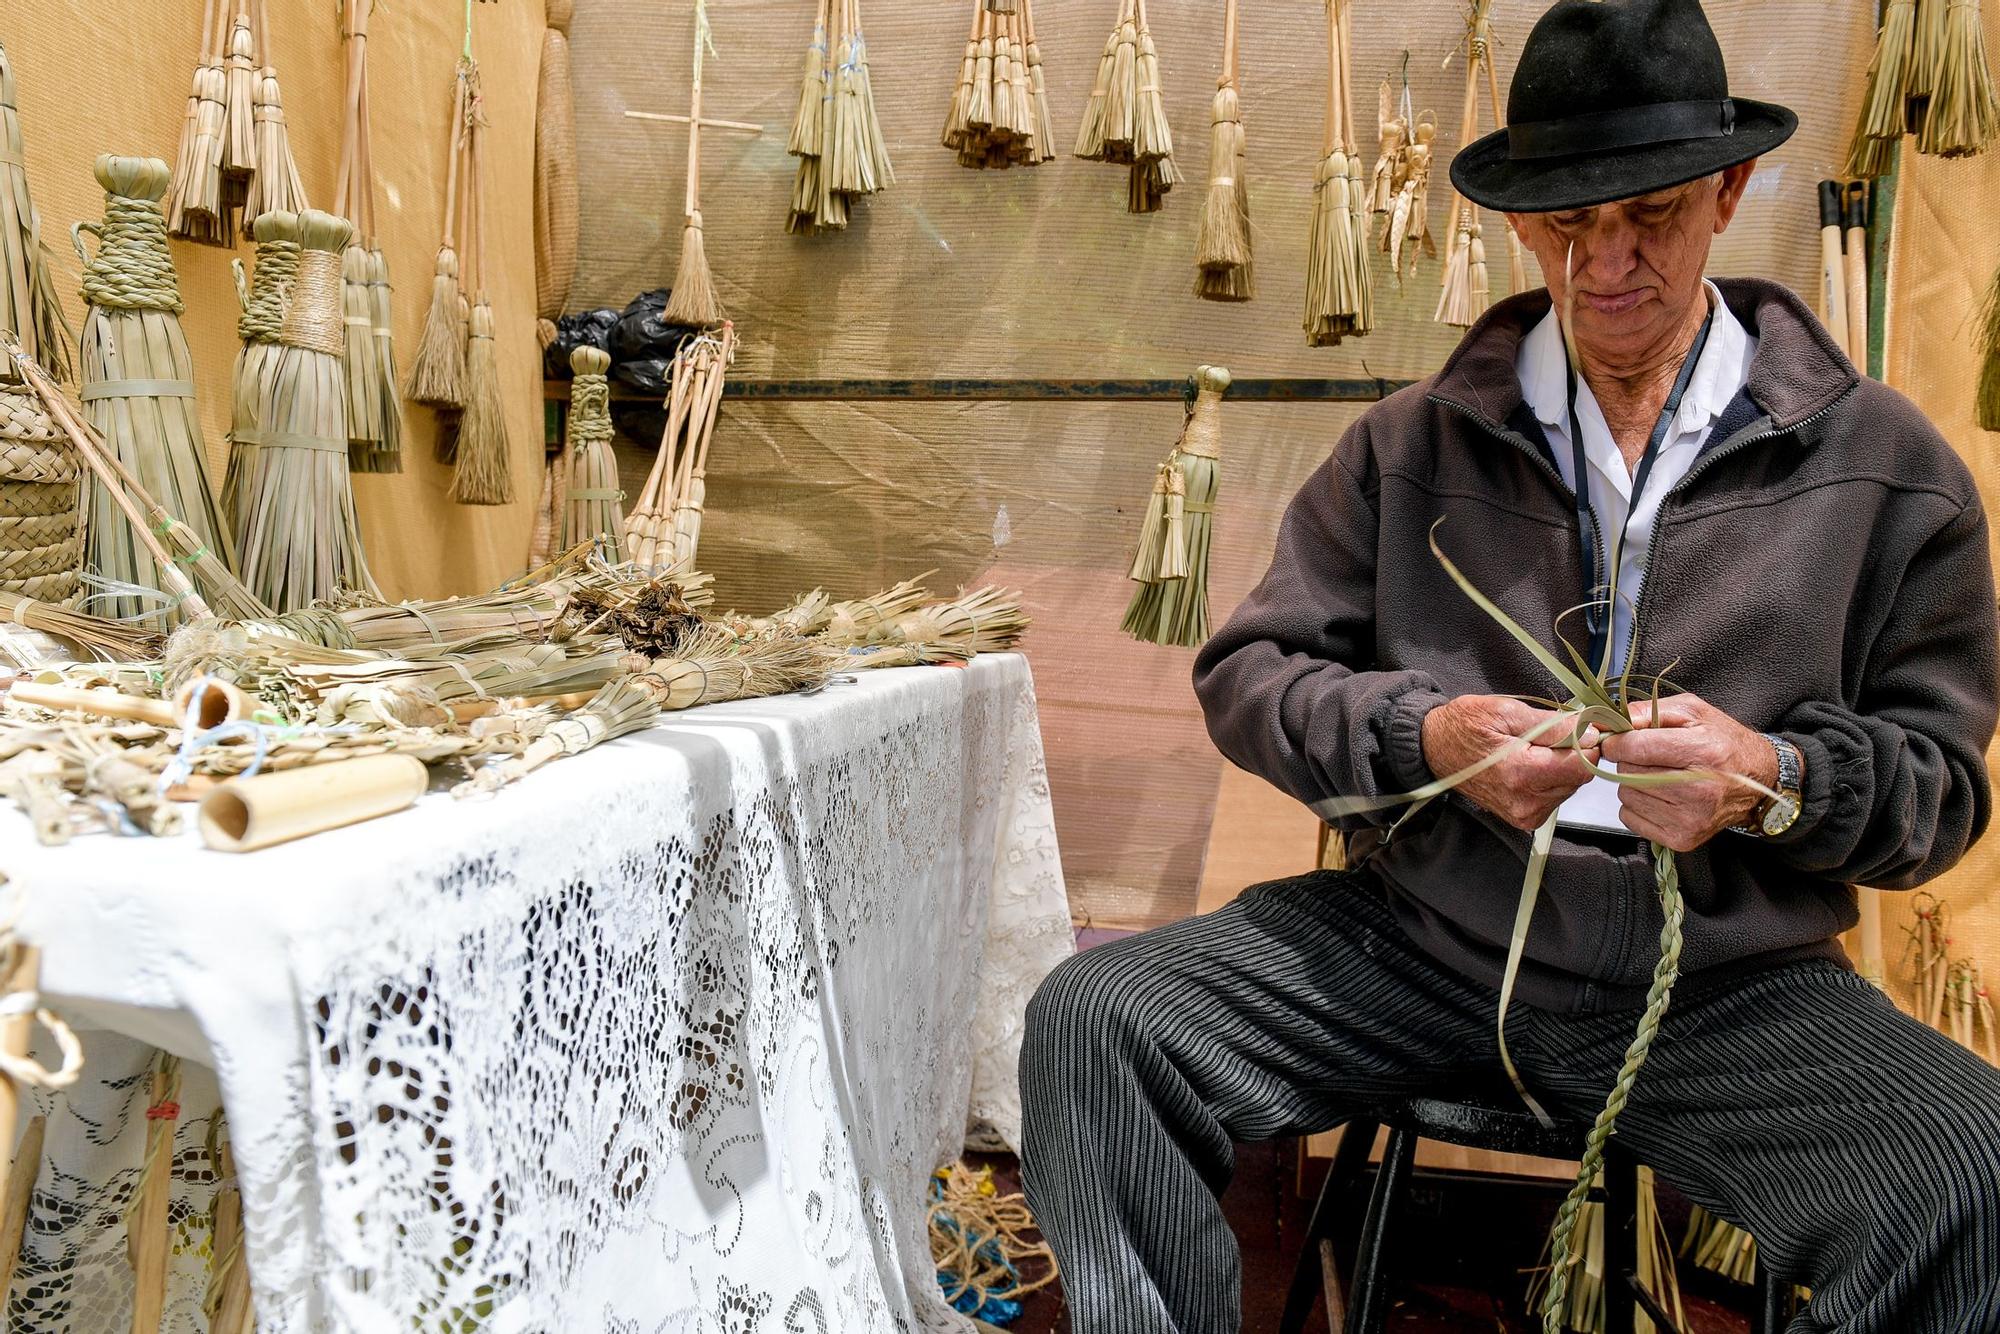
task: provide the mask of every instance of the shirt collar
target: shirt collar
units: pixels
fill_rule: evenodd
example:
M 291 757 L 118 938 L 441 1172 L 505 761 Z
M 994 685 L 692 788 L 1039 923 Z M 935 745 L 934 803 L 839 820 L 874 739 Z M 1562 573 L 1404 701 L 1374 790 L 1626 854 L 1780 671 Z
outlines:
M 1708 338 L 1683 400 L 1675 427 L 1683 432 L 1717 420 L 1742 385 L 1747 362 L 1748 334 L 1712 282 L 1703 279 L 1714 316 Z M 1552 308 L 1522 340 L 1516 369 L 1525 402 L 1544 426 L 1568 432 L 1568 382 L 1567 359 L 1557 313 Z M 1579 390 L 1588 394 L 1587 384 Z

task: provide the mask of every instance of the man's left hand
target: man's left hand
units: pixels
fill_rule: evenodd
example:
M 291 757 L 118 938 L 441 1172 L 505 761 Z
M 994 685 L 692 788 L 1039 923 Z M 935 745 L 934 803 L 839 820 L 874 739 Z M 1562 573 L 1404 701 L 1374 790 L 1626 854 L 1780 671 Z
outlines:
M 1601 754 L 1624 774 L 1664 773 L 1690 770 L 1747 776 L 1771 788 L 1777 780 L 1777 759 L 1770 741 L 1693 694 L 1683 694 L 1632 704 L 1629 711 L 1635 731 L 1604 735 Z M 1764 798 L 1755 789 L 1717 777 L 1650 787 L 1620 785 L 1621 820 L 1631 831 L 1677 852 L 1691 852 L 1728 828 L 1745 823 Z

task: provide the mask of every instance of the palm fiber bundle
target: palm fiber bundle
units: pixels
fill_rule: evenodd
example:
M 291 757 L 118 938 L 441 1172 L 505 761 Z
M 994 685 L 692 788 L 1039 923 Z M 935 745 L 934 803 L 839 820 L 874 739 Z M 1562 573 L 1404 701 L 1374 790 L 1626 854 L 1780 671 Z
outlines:
M 1129 577 L 1140 584 L 1129 605 L 1121 628 L 1139 640 L 1168 646 L 1199 647 L 1208 638 L 1208 569 L 1212 539 L 1212 514 L 1219 478 L 1222 400 L 1231 380 L 1226 369 L 1203 365 L 1191 376 L 1189 398 L 1179 440 L 1161 468 L 1143 520 L 1139 546 Z
M 223 165 L 227 86 L 225 45 L 230 31 L 230 0 L 204 0 L 204 27 L 199 58 L 187 104 L 180 145 L 164 210 L 169 233 L 176 238 L 228 248 L 235 246 L 233 215 L 223 195 Z
M 1310 346 L 1338 345 L 1345 338 L 1367 334 L 1372 322 L 1372 279 L 1368 259 L 1368 210 L 1352 130 L 1349 45 L 1346 18 L 1350 0 L 1327 0 L 1329 75 L 1323 127 L 1323 153 L 1315 173 L 1308 251 L 1307 297 L 1304 326 Z
M 1249 301 L 1253 296 L 1245 131 L 1242 123 L 1238 77 L 1237 0 L 1225 0 L 1222 68 L 1211 110 L 1212 132 L 1209 189 L 1199 225 L 1195 295 L 1205 299 L 1227 302 Z
M 66 602 L 76 594 L 83 557 L 82 469 L 74 452 L 31 391 L 0 378 L 0 591 L 50 604 Z M 8 608 L 0 607 L 0 620 L 7 619 Z
M 347 345 L 341 319 L 341 254 L 351 238 L 351 224 L 335 215 L 309 210 L 298 221 L 300 254 L 274 366 L 259 402 L 257 447 L 242 484 L 244 519 L 239 540 L 239 566 L 251 592 L 281 614 L 349 588 L 375 592 L 365 562 L 349 476 L 347 410 L 349 399 L 341 360 Z
M 534 195 L 534 240 L 537 312 L 544 344 L 553 340 L 553 324 L 565 311 L 577 260 L 578 230 L 578 170 L 568 29 L 573 16 L 574 0 L 545 0 L 545 24 L 536 107 Z
M 827 226 L 837 226 L 845 221 L 844 214 L 837 222 L 820 218 L 822 154 L 827 104 L 831 101 L 828 32 L 828 0 L 818 0 L 813 34 L 804 56 L 799 98 L 787 146 L 788 154 L 798 159 L 793 196 L 787 220 L 787 233 L 813 233 Z
M 460 280 L 460 201 L 469 131 L 469 116 L 478 69 L 467 56 L 456 66 L 452 94 L 452 127 L 449 144 L 443 233 L 436 256 L 431 300 L 409 376 L 408 394 L 411 401 L 453 414 L 465 406 L 466 353 L 464 303 Z M 442 449 L 448 441 L 455 442 L 455 433 L 439 432 L 439 461 L 451 462 L 451 455 Z
M 386 260 L 374 242 L 375 220 L 369 104 L 368 23 L 374 0 L 346 0 L 344 29 L 347 81 L 347 102 L 335 213 L 349 220 L 354 231 L 342 260 L 347 408 L 351 470 L 369 473 L 400 473 L 402 424 L 390 322 L 390 290 Z
M 1128 211 L 1155 212 L 1180 176 L 1172 158 L 1172 144 L 1164 109 L 1158 57 L 1147 21 L 1143 0 L 1122 0 L 1118 20 L 1106 44 L 1095 83 L 1072 152 L 1075 157 L 1128 165 Z
M 1008 0 L 975 0 L 972 29 L 942 139 L 942 145 L 956 153 L 960 165 L 973 169 L 1033 166 L 1049 159 L 1052 140 L 1047 132 L 1045 89 L 1037 98 L 1033 74 L 1029 69 L 1030 29 L 1025 0 L 1019 6 Z
M 1895 146 L 1905 133 L 1917 0 L 1888 0 L 1867 72 L 1867 82 L 1846 171 L 1851 177 L 1872 178 L 1886 171 Z
M 130 662 L 157 656 L 162 644 L 161 636 L 149 630 L 76 611 L 45 600 L 0 587 L 0 621 L 21 625 L 65 642 L 81 651 L 80 658 Z
M 1014 649 L 1030 624 L 1021 606 L 1018 591 L 987 586 L 953 599 L 927 604 L 896 619 L 886 637 L 891 642 L 918 644 L 962 652 L 969 657 L 982 653 L 1005 652 Z
M 220 499 L 232 531 L 240 536 L 244 530 L 243 483 L 257 448 L 261 405 L 267 397 L 269 381 L 278 359 L 278 347 L 291 288 L 299 267 L 298 215 L 272 210 L 251 224 L 257 247 L 254 271 L 247 289 L 242 291 L 240 260 L 237 264 L 242 311 L 237 328 L 242 343 L 233 372 L 231 448 Z
M 684 195 L 684 221 L 679 262 L 663 318 L 667 322 L 707 327 L 718 322 L 724 314 L 708 263 L 700 204 L 700 165 L 702 74 L 704 54 L 712 46 L 706 0 L 696 0 L 689 120 L 689 134 Z M 823 150 L 821 167 L 823 191 L 827 188 L 832 152 Z M 837 119 L 833 106 L 829 106 L 825 119 L 829 124 Z
M 636 661 L 637 674 L 631 679 L 661 711 L 678 711 L 703 704 L 764 697 L 820 687 L 830 676 L 834 657 L 813 640 L 778 632 L 741 638 L 723 627 L 708 626 L 688 637 L 668 655 Z
M 832 646 L 847 647 L 887 641 L 895 623 L 931 599 L 924 582 L 936 571 L 927 571 L 866 598 L 841 601 L 826 609 L 820 628 L 821 637 Z
M 799 105 L 787 150 L 800 159 L 786 231 L 801 235 L 845 228 L 854 202 L 894 184 L 894 174 L 874 103 L 871 74 L 857 0 L 827 0 L 821 7 L 801 78 Z M 722 318 L 719 304 L 703 305 L 691 298 L 690 313 L 712 308 L 714 312 L 707 320 L 688 318 L 681 322 L 708 325 Z M 698 217 L 698 182 L 691 167 L 689 182 L 689 218 Z M 690 162 L 698 156 L 695 130 L 690 126 Z M 698 229 L 692 225 L 683 240 L 698 245 Z M 696 52 L 696 99 L 698 103 L 701 51 Z M 818 107 L 809 105 L 815 85 L 821 90 Z M 689 273 L 690 254 L 684 247 L 682 273 Z M 705 25 L 705 10 L 698 6 L 698 20 Z M 676 281 L 673 298 L 679 301 L 680 283 Z
M 267 212 L 297 213 L 308 205 L 289 141 L 289 133 L 278 77 L 271 60 L 266 0 L 256 0 L 256 33 L 264 57 L 256 76 L 252 100 L 256 170 L 243 205 L 243 224 L 247 230 Z
M 1968 156 L 1984 151 L 2000 130 L 2000 104 L 1984 45 L 1984 29 L 1980 0 L 1932 0 L 1933 6 L 1945 3 L 1928 103 L 1921 126 L 1915 130 L 1917 147 L 1921 153 L 1944 157 Z
M 512 462 L 499 376 L 495 318 L 485 285 L 483 150 L 486 122 L 475 72 L 467 115 L 469 130 L 466 168 L 467 196 L 465 207 L 466 269 L 473 298 L 466 328 L 465 408 L 457 432 L 451 498 L 458 503 L 474 505 L 503 505 L 513 500 Z
M 706 335 L 686 341 L 676 355 L 670 386 L 667 420 L 654 465 L 636 503 L 625 517 L 625 557 L 645 570 L 689 569 L 697 547 L 705 496 L 705 467 L 728 366 L 734 352 L 733 325 L 725 322 L 718 335 Z
M 191 359 L 179 317 L 183 307 L 168 247 L 165 221 L 159 202 L 168 184 L 167 166 L 157 159 L 99 156 L 94 173 L 107 194 L 104 224 L 79 224 L 78 230 L 99 237 L 95 256 L 83 252 L 82 294 L 89 306 L 81 341 L 82 394 L 87 419 L 116 457 L 166 511 L 180 519 L 212 554 L 230 552 L 229 531 L 207 473 L 206 452 L 195 399 Z M 87 547 L 89 568 L 109 580 L 168 592 L 151 560 L 100 484 L 92 484 Z M 107 615 L 126 616 L 149 610 L 136 596 L 112 599 Z
M 257 79 L 256 42 L 252 29 L 248 0 L 233 0 L 224 38 L 224 83 L 221 173 L 224 207 L 237 210 L 247 199 L 257 171 L 255 100 Z
M 606 558 L 614 564 L 623 562 L 622 538 L 624 520 L 616 459 L 612 443 L 615 433 L 609 414 L 608 353 L 593 347 L 579 347 L 570 354 L 574 374 L 567 428 L 568 442 L 563 461 L 566 472 L 560 544 L 565 550 L 587 542 L 601 543 Z
M 4 48 L 0 45 L 0 327 L 14 331 L 28 353 L 62 379 L 71 375 L 70 356 L 75 337 L 62 308 L 40 232 L 40 221 L 29 191 L 24 158 L 25 145 L 17 109 L 14 71 Z

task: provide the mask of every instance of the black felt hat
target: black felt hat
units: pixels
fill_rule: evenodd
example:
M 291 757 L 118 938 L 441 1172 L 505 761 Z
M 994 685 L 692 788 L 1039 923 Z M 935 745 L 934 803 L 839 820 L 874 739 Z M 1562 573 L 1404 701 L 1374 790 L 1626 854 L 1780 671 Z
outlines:
M 1459 191 L 1479 205 L 1504 212 L 1543 212 L 1584 207 L 1649 193 L 1706 176 L 1774 149 L 1793 134 L 1798 118 L 1783 106 L 1730 96 L 1724 57 L 1698 0 L 1560 0 L 1539 19 L 1523 47 L 1509 93 L 1508 127 L 1478 139 L 1453 158 L 1449 175 Z

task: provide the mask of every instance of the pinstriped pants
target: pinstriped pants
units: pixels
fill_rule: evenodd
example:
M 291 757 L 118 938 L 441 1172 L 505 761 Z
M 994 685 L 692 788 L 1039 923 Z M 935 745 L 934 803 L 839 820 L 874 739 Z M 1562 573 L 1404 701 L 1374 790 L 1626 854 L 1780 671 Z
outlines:
M 1052 973 L 1029 1005 L 1021 1068 L 1025 1120 L 1023 1155 L 1028 1197 L 1059 1258 L 1076 1334 L 1234 1334 L 1239 1328 L 1239 1254 L 1217 1200 L 1233 1170 L 1233 1143 L 1326 1129 L 1387 1095 L 1499 1078 L 1494 995 L 1429 960 L 1398 929 L 1376 883 L 1362 874 L 1318 873 L 1254 888 L 1222 910 L 1082 952 Z M 1695 1201 L 1752 1232 L 1776 1273 L 1812 1288 L 1813 1301 L 1789 1334 L 1980 1334 L 2000 1330 L 2000 1071 L 1900 1013 L 1867 982 L 1831 963 L 1813 960 L 1678 994 L 1617 1128 L 1622 1143 Z M 1557 1114 L 1587 1120 L 1599 1111 L 1636 1024 L 1636 1012 L 1568 1016 L 1516 1004 L 1508 1042 L 1525 1080 Z

